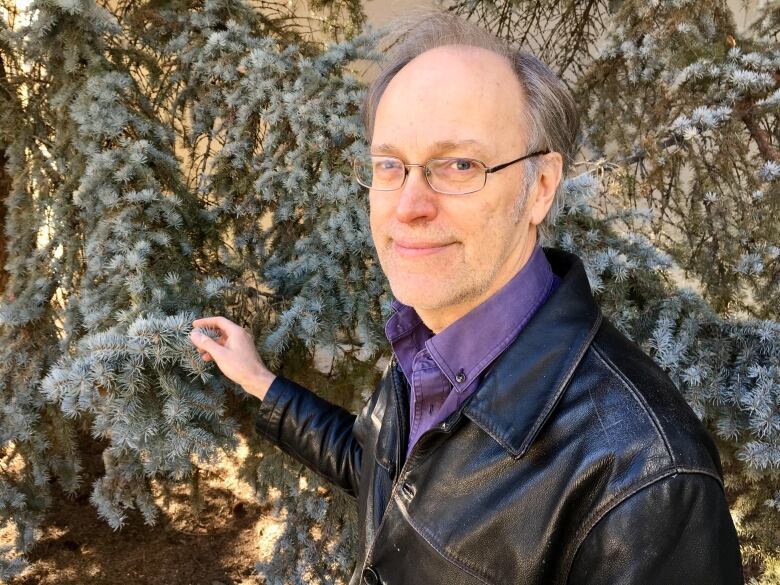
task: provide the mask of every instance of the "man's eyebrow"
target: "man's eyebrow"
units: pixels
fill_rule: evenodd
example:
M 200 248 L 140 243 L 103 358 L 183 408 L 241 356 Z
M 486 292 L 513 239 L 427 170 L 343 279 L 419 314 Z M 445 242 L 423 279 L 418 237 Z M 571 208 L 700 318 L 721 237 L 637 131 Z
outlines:
M 460 141 L 446 140 L 435 141 L 431 146 L 436 154 L 442 154 L 465 147 L 470 147 L 477 154 L 486 155 L 486 145 L 478 140 L 472 139 L 458 140 Z M 394 145 L 387 143 L 383 143 L 371 147 L 371 151 L 376 154 L 399 154 L 401 149 Z

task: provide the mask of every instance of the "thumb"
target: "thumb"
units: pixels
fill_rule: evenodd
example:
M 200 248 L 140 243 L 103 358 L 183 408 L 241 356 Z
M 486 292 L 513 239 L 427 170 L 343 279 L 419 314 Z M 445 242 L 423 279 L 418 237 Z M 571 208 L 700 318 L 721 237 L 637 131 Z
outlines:
M 190 336 L 193 343 L 198 349 L 209 352 L 214 357 L 221 356 L 224 349 L 221 345 L 206 335 L 198 331 L 193 331 Z

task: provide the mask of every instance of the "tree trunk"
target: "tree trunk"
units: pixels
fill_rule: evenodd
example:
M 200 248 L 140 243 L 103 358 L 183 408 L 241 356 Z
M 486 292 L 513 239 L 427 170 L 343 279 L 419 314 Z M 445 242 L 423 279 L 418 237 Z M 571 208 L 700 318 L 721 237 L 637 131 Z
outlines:
M 12 184 L 11 177 L 7 174 L 6 169 L 7 158 L 6 155 L 6 144 L 0 136 L 0 296 L 4 293 L 6 284 L 8 280 L 8 275 L 4 268 L 6 263 L 7 256 L 5 230 L 6 208 L 6 202 L 11 190 Z M 0 87 L 5 86 L 6 78 L 4 64 L 1 53 L 0 55 Z

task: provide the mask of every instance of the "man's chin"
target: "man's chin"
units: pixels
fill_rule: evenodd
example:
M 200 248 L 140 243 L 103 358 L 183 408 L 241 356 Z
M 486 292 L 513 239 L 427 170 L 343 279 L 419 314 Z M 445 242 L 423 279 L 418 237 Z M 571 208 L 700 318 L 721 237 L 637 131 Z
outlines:
M 450 291 L 442 291 L 443 285 L 429 279 L 425 279 L 421 282 L 411 283 L 407 282 L 401 285 L 395 286 L 391 285 L 391 289 L 395 298 L 403 304 L 417 308 L 430 310 L 439 308 L 447 305 L 447 298 L 452 296 Z

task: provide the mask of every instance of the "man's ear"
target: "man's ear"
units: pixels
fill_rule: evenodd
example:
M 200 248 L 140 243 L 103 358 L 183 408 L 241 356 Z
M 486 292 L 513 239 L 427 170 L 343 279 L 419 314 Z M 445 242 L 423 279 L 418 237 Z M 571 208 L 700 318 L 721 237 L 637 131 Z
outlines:
M 537 179 L 532 189 L 529 213 L 529 221 L 534 225 L 540 224 L 546 216 L 552 204 L 555 193 L 562 177 L 562 157 L 560 153 L 556 152 L 551 152 L 542 156 L 543 162 L 537 172 Z

